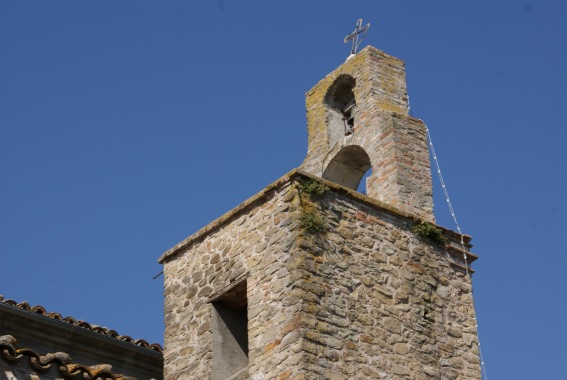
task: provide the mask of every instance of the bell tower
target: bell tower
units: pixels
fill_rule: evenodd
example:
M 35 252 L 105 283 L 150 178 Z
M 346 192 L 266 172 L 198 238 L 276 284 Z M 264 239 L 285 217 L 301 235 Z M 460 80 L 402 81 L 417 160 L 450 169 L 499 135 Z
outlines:
M 409 115 L 403 62 L 369 46 L 347 60 L 307 93 L 308 152 L 303 164 L 165 252 L 158 261 L 164 266 L 165 306 L 164 380 L 206 379 L 217 380 L 392 379 L 431 380 L 442 379 L 481 380 L 476 324 L 469 272 L 476 256 L 470 252 L 470 237 L 434 225 L 430 167 L 425 125 Z M 367 180 L 367 196 L 355 190 L 369 169 L 373 171 Z
M 434 222 L 430 165 L 425 124 L 419 120 L 408 116 L 408 101 L 404 65 L 402 61 L 369 46 L 356 55 L 351 55 L 347 61 L 323 79 L 306 94 L 308 137 L 308 153 L 301 167 L 308 172 L 351 189 L 356 190 L 365 173 L 371 168 L 372 173 L 366 180 L 367 195 L 425 221 Z

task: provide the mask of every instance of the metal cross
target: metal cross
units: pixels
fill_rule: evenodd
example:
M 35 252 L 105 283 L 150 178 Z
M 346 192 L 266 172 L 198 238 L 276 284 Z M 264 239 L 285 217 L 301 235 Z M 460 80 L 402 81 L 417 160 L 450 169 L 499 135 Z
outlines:
M 356 24 L 356 27 L 354 31 L 345 37 L 344 42 L 346 43 L 351 40 L 352 40 L 351 56 L 352 55 L 356 54 L 356 51 L 360 45 L 364 37 L 370 26 L 370 22 L 364 26 L 362 26 L 362 19 L 359 19 Z M 360 33 L 365 33 L 359 38 Z

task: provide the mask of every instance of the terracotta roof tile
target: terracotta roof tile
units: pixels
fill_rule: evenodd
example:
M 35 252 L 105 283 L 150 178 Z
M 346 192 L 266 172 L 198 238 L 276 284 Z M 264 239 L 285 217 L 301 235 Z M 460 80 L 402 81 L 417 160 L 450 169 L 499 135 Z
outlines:
M 6 361 L 15 362 L 27 358 L 31 366 L 36 370 L 41 372 L 49 370 L 54 364 L 62 376 L 66 378 L 72 377 L 76 375 L 82 375 L 82 378 L 92 380 L 98 379 L 101 380 L 105 379 L 124 380 L 135 380 L 135 378 L 119 374 L 113 373 L 110 365 L 104 364 L 89 366 L 74 363 L 68 354 L 59 352 L 42 355 L 29 348 L 16 348 L 16 339 L 9 335 L 0 336 L 0 354 Z
M 81 320 L 77 320 L 70 316 L 64 317 L 61 314 L 53 312 L 47 312 L 44 307 L 39 305 L 35 306 L 31 306 L 29 303 L 24 301 L 19 303 L 10 299 L 6 299 L 0 294 L 0 304 L 8 305 L 32 313 L 40 315 L 92 331 L 98 333 L 148 349 L 159 352 L 162 352 L 162 347 L 157 343 L 150 344 L 146 340 L 140 339 L 135 340 L 127 335 L 120 335 L 114 330 L 108 329 L 108 328 L 92 324 Z

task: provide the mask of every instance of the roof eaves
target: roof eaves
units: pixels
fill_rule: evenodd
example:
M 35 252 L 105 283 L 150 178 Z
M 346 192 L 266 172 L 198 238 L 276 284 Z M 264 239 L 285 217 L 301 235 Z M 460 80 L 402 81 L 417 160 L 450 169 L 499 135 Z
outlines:
M 0 351 L 4 359 L 13 363 L 28 357 L 30 365 L 36 370 L 42 372 L 48 371 L 54 365 L 58 369 L 62 377 L 69 378 L 81 374 L 81 378 L 92 379 L 136 380 L 135 378 L 112 372 L 112 367 L 107 364 L 103 364 L 88 366 L 80 364 L 74 363 L 68 354 L 59 352 L 55 353 L 49 353 L 45 355 L 41 355 L 32 349 L 28 348 L 16 348 L 17 340 L 12 336 L 8 335 L 0 336 Z
M 69 316 L 65 317 L 58 313 L 52 312 L 47 312 L 45 308 L 40 305 L 32 306 L 27 302 L 24 301 L 19 303 L 10 299 L 6 299 L 0 294 L 0 304 L 16 308 L 29 313 L 42 316 L 54 320 L 91 331 L 97 333 L 150 350 L 162 353 L 163 349 L 158 343 L 149 344 L 146 340 L 140 339 L 136 340 L 127 335 L 121 335 L 115 331 L 107 328 L 89 323 Z

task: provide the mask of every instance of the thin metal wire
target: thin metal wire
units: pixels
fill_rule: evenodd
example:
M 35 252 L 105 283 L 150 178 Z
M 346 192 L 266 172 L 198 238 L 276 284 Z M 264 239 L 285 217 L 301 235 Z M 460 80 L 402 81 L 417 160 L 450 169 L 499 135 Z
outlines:
M 430 148 L 435 164 L 439 180 L 441 184 L 446 202 L 460 237 L 460 241 L 463 257 L 466 275 L 469 278 L 470 286 L 469 294 L 471 298 L 473 306 L 475 325 L 476 330 L 477 328 L 477 336 L 478 342 L 477 346 L 479 351 L 479 357 L 481 364 L 481 370 L 484 379 L 488 380 L 485 363 L 483 358 L 478 330 L 478 321 L 476 317 L 476 309 L 473 295 L 472 284 L 472 277 L 469 271 L 469 265 L 466 253 L 467 252 L 464 241 L 464 237 L 457 219 L 456 214 L 452 205 L 445 182 L 442 175 L 438 159 L 434 147 L 430 132 L 426 124 L 426 132 Z M 409 105 L 409 96 L 408 98 L 408 111 L 411 115 L 411 109 Z
M 163 269 L 161 272 L 156 275 L 152 278 L 154 280 L 158 278 L 158 277 L 164 273 Z

